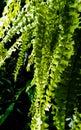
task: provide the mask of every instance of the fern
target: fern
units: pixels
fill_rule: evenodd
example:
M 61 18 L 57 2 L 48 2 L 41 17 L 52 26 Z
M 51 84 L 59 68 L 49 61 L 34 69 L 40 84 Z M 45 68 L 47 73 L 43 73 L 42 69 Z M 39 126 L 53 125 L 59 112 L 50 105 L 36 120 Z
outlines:
M 19 50 L 18 58 L 14 72 L 14 78 L 16 82 L 16 80 L 21 68 L 24 64 L 25 61 L 27 71 L 31 71 L 31 65 L 35 66 L 34 67 L 34 71 L 33 78 L 27 90 L 26 90 L 28 94 L 32 88 L 32 86 L 35 86 L 35 92 L 33 98 L 35 99 L 29 98 L 32 100 L 31 103 L 30 113 L 31 117 L 31 130 L 45 130 L 50 129 L 50 126 L 48 122 L 47 124 L 47 118 L 49 118 L 49 116 L 47 117 L 46 113 L 51 111 L 51 114 L 53 118 L 52 125 L 56 126 L 57 130 L 61 130 L 66 129 L 66 118 L 68 118 L 70 112 L 69 107 L 71 107 L 71 104 L 69 102 L 70 98 L 72 99 L 72 103 L 74 103 L 74 106 L 70 109 L 73 110 L 76 105 L 74 102 L 74 98 L 70 96 L 73 89 L 70 84 L 74 83 L 73 82 L 71 77 L 73 72 L 74 67 L 73 63 L 74 63 L 73 57 L 75 60 L 76 55 L 75 48 L 76 44 L 77 44 L 74 38 L 74 34 L 76 29 L 80 28 L 80 22 L 79 15 L 80 7 L 81 3 L 76 0 L 68 1 L 70 0 L 58 0 L 60 1 L 54 0 L 50 0 L 52 1 L 46 0 L 46 2 L 42 1 L 30 1 L 26 0 L 25 3 L 25 7 L 24 5 L 21 9 L 21 2 L 17 0 L 9 0 L 7 3 L 6 7 L 4 9 L 2 18 L 0 20 L 0 27 L 1 31 L 0 38 L 1 38 L 0 47 L 1 51 L 0 56 L 0 66 L 2 66 L 6 59 L 11 57 L 12 53 L 17 50 Z M 14 44 L 13 42 L 13 38 L 17 37 Z M 32 47 L 31 54 L 28 53 L 29 49 L 31 49 Z M 8 43 L 9 47 L 5 47 Z M 4 19 L 5 18 L 7 19 L 6 23 Z M 69 95 L 69 99 L 67 98 Z M 60 107 L 63 106 L 63 108 Z M 12 12 L 13 9 L 13 14 Z M 59 95 L 58 93 L 59 90 Z

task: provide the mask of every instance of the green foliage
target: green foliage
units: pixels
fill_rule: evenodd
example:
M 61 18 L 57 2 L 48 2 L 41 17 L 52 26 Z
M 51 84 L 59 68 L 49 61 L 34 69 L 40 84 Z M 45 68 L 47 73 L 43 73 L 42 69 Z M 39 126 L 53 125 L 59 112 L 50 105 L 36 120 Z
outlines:
M 81 46 L 77 43 L 75 35 L 76 30 L 80 28 L 80 14 L 81 8 L 80 10 L 81 3 L 76 0 L 71 1 L 67 0 L 58 0 L 60 1 L 54 0 L 46 0 L 46 2 L 42 1 L 30 1 L 26 0 L 25 5 L 21 8 L 21 1 L 17 0 L 8 0 L 6 7 L 4 8 L 3 15 L 0 20 L 0 32 L 1 30 L 0 36 L 1 40 L 0 45 L 0 66 L 2 66 L 6 60 L 12 56 L 13 52 L 19 51 L 18 58 L 14 72 L 14 80 L 17 81 L 17 77 L 24 64 L 25 64 L 27 71 L 31 71 L 31 66 L 34 65 L 34 71 L 32 81 L 28 82 L 27 86 L 18 92 L 17 96 L 19 97 L 23 89 L 25 89 L 28 94 L 31 101 L 30 113 L 29 114 L 31 117 L 31 122 L 30 126 L 31 130 L 46 130 L 50 129 L 50 124 L 48 118 L 52 115 L 53 119 L 52 120 L 52 127 L 56 126 L 57 130 L 63 130 L 67 128 L 66 118 L 72 116 L 72 112 L 77 104 L 74 100 L 76 100 L 77 96 L 76 92 L 78 83 L 76 82 L 74 88 L 73 82 L 78 79 L 80 79 L 81 73 L 74 78 L 71 76 L 76 73 L 76 69 L 77 67 L 74 61 L 78 58 L 77 62 L 80 67 L 80 62 L 79 64 L 81 53 L 78 54 L 78 50 L 77 46 Z M 1 125 L 13 109 L 9 110 L 12 108 L 12 103 L 8 108 L 3 116 L 1 116 Z M 51 110 L 51 115 L 47 116 L 46 112 L 50 113 Z M 15 36 L 15 42 L 12 41 Z M 34 87 L 34 92 L 32 91 L 32 87 Z M 75 124 L 72 129 L 72 130 L 76 127 Z M 28 52 L 30 48 L 31 52 Z M 81 69 L 79 68 L 80 72 L 81 72 Z M 74 94 L 76 95 L 74 99 Z M 70 94 L 73 92 L 73 95 Z M 7 111 L 10 110 L 8 113 Z
M 80 130 L 81 128 L 81 112 L 80 114 L 77 110 L 77 108 L 75 108 L 75 117 L 73 126 L 71 130 Z
M 6 110 L 6 112 L 2 115 L 0 115 L 0 125 L 2 125 L 2 124 L 6 119 L 10 113 L 13 109 L 14 107 L 14 103 L 12 103 Z

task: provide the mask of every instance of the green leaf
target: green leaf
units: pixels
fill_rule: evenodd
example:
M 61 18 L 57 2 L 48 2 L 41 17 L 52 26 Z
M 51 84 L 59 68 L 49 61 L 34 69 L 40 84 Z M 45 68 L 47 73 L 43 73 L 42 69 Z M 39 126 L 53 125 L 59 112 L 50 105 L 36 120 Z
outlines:
M 5 113 L 0 116 L 0 125 L 4 124 L 3 123 L 13 110 L 14 106 L 14 103 L 13 103 L 6 109 Z

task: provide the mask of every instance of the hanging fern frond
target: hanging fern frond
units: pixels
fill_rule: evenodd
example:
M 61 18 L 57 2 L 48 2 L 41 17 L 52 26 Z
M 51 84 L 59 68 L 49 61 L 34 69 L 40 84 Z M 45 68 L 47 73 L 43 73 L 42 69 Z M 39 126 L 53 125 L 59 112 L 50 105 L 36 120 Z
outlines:
M 77 29 L 80 29 L 80 12 L 79 14 L 80 8 L 80 2 L 76 0 L 68 1 L 70 0 L 52 0 L 40 1 L 36 0 L 32 1 L 26 0 L 24 2 L 25 4 L 22 8 L 21 3 L 21 1 L 17 0 L 9 0 L 7 3 L 6 7 L 4 9 L 2 18 L 0 20 L 0 29 L 1 31 L 0 36 L 1 40 L 0 44 L 0 48 L 2 52 L 0 52 L 0 67 L 4 63 L 6 59 L 11 57 L 12 53 L 17 50 L 19 50 L 17 63 L 14 72 L 14 80 L 16 81 L 18 75 L 24 64 L 26 65 L 26 70 L 28 71 L 32 71 L 31 69 L 31 65 L 33 65 L 33 67 L 34 71 L 32 80 L 28 88 L 32 89 L 31 85 L 32 86 L 34 86 L 35 90 L 34 96 L 33 97 L 33 101 L 31 97 L 31 105 L 30 111 L 31 119 L 31 130 L 46 130 L 51 128 L 50 124 L 48 123 L 48 119 L 51 114 L 52 116 L 52 125 L 56 127 L 57 129 L 58 130 L 63 130 L 67 128 L 66 120 L 76 105 L 74 102 L 74 98 L 71 95 L 72 90 L 74 96 L 75 92 L 74 90 L 73 92 L 73 83 L 74 79 L 72 78 L 73 70 L 75 69 L 74 62 L 78 50 L 79 49 L 75 50 L 76 46 L 78 46 L 76 41 L 74 37 L 75 37 L 75 33 Z M 72 99 L 73 107 L 70 101 L 70 99 Z M 49 114 L 49 116 L 46 115 L 47 111 Z M 70 112 L 69 107 L 71 107 L 71 111 Z M 9 47 L 6 47 L 8 43 Z M 31 49 L 31 52 L 29 52 L 29 49 Z M 77 64 L 80 66 L 78 62 L 77 60 Z M 13 41 L 14 36 L 15 40 Z M 6 17 L 6 21 L 4 20 Z M 79 71 L 81 70 L 79 67 Z M 79 74 L 79 78 L 80 80 L 80 76 Z M 77 76 L 75 79 L 77 80 Z M 80 61 L 79 57 L 78 60 Z M 76 91 L 76 86 L 75 89 Z M 69 100 L 68 98 L 69 95 Z M 63 108 L 60 107 L 62 106 Z

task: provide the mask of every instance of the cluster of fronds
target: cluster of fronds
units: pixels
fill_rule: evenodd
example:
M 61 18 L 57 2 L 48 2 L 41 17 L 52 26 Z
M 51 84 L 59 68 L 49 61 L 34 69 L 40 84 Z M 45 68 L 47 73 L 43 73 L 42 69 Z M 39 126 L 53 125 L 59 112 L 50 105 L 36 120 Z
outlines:
M 77 78 L 77 75 L 74 79 L 72 78 L 74 70 L 78 66 L 74 65 L 74 59 L 75 61 L 78 54 L 77 53 L 78 49 L 75 49 L 77 44 L 79 45 L 75 39 L 75 35 L 74 34 L 76 29 L 79 29 L 80 21 L 79 11 L 81 10 L 80 7 L 80 1 L 76 0 L 46 0 L 46 2 L 42 1 L 39 2 L 38 0 L 31 1 L 25 0 L 25 4 L 22 8 L 20 0 L 8 0 L 6 7 L 4 9 L 2 18 L 0 18 L 0 52 L 0 66 L 4 65 L 5 60 L 11 56 L 14 51 L 19 50 L 19 55 L 16 67 L 14 71 L 14 77 L 15 81 L 17 80 L 17 76 L 25 61 L 27 65 L 26 68 L 28 72 L 32 68 L 29 66 L 33 65 L 34 67 L 34 74 L 30 87 L 26 89 L 27 93 L 32 87 L 33 86 L 35 86 L 35 91 L 34 98 L 31 103 L 30 113 L 31 117 L 31 130 L 45 130 L 50 129 L 50 125 L 47 118 L 49 118 L 47 114 L 46 113 L 51 111 L 51 114 L 53 118 L 52 123 L 53 121 L 52 125 L 55 126 L 58 130 L 62 130 L 66 129 L 67 125 L 66 119 L 73 115 L 72 110 L 77 106 L 75 102 L 75 100 L 71 95 L 73 91 L 73 96 L 74 96 L 77 84 L 77 81 L 74 86 L 73 84 L 73 80 Z M 31 54 L 28 53 L 30 47 L 31 49 L 32 47 Z M 80 71 L 79 77 L 78 80 L 80 78 L 81 74 L 81 69 Z M 15 41 L 13 44 L 13 37 L 15 37 Z M 8 44 L 8 47 L 6 48 L 6 44 Z M 79 59 L 77 62 L 81 60 L 78 58 Z M 74 104 L 74 106 L 71 105 Z

